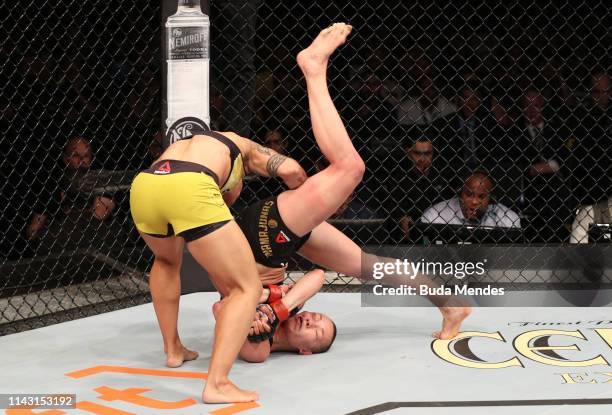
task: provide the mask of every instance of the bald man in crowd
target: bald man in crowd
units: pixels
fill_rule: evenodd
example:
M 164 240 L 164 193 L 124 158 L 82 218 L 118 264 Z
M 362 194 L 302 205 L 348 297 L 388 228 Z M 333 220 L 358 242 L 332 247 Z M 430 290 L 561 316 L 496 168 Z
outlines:
M 475 171 L 466 179 L 459 195 L 448 200 L 436 204 L 427 209 L 420 218 L 420 222 L 425 223 L 457 225 L 485 226 L 490 227 L 517 228 L 521 227 L 519 215 L 504 205 L 491 203 L 491 194 L 493 187 L 493 183 L 487 173 L 482 171 Z

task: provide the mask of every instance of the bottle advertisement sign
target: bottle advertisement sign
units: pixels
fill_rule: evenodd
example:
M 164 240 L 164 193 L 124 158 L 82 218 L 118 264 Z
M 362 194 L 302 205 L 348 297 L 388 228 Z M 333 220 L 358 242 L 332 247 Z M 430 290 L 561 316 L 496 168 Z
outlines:
M 176 27 L 171 30 L 169 38 L 169 60 L 209 59 L 209 52 L 207 42 L 207 35 L 203 27 Z

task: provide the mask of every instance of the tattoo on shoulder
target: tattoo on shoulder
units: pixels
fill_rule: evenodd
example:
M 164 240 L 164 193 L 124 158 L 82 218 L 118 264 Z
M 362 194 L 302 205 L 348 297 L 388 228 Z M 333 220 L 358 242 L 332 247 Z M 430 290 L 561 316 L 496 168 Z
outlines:
M 267 171 L 271 178 L 272 177 L 277 177 L 277 171 L 279 167 L 287 158 L 287 157 L 280 154 L 273 154 L 275 155 L 271 156 L 267 163 L 266 167 Z
M 255 150 L 259 152 L 266 155 L 272 155 L 272 153 L 270 149 L 259 144 L 255 144 Z

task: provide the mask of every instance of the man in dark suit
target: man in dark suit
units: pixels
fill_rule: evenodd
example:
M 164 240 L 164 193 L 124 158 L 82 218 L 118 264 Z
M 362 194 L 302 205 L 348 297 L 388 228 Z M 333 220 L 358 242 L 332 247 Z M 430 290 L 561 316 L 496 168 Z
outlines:
M 606 198 L 612 193 L 612 107 L 610 103 L 612 96 L 612 90 L 609 75 L 600 70 L 595 70 L 591 76 L 590 84 L 591 88 L 590 96 L 583 114 L 580 114 L 580 126 L 576 135 L 576 147 L 574 153 L 575 165 L 573 171 L 573 181 L 575 195 L 581 205 L 589 205 Z
M 522 118 L 520 122 L 521 135 L 517 144 L 522 151 L 521 158 L 517 161 L 524 172 L 521 198 L 525 205 L 529 232 L 527 234 L 528 240 L 542 242 L 554 241 L 561 242 L 568 236 L 563 224 L 568 220 L 572 202 L 568 184 L 569 170 L 567 163 L 569 155 L 567 143 L 572 139 L 568 129 L 560 126 L 553 120 L 545 119 L 544 114 L 545 100 L 542 94 L 535 88 L 529 87 L 525 91 L 521 101 L 522 107 Z
M 410 232 L 411 227 L 428 207 L 451 196 L 453 186 L 452 179 L 456 176 L 455 170 L 437 156 L 432 140 L 428 137 L 420 137 L 407 145 L 405 149 L 406 155 L 401 160 L 378 192 L 377 198 L 389 216 L 389 223 L 387 228 L 394 240 L 401 240 L 407 237 L 411 240 L 419 239 L 419 235 Z

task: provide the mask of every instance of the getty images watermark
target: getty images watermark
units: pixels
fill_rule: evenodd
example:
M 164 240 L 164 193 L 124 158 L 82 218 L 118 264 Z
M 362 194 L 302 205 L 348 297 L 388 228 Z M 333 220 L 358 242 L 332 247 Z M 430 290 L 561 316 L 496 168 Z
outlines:
M 485 296 L 504 296 L 504 288 L 487 285 L 479 287 L 469 287 L 466 282 L 470 278 L 483 276 L 486 272 L 486 259 L 478 262 L 465 261 L 453 262 L 427 261 L 423 259 L 417 262 L 406 259 L 386 259 L 371 263 L 371 274 L 375 282 L 368 287 L 368 293 L 377 296 L 446 296 L 455 295 L 470 296 L 474 295 Z M 446 285 L 439 283 L 440 279 L 446 281 Z

